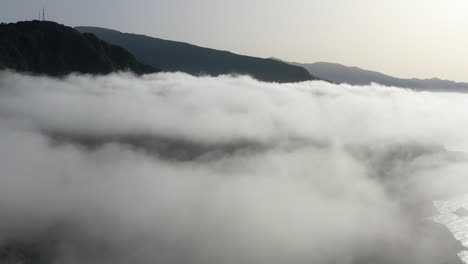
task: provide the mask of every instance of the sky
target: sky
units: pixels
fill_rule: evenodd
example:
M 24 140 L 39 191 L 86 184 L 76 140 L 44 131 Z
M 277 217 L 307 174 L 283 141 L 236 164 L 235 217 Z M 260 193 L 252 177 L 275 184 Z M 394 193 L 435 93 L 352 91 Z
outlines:
M 369 69 L 404 78 L 440 78 L 468 82 L 468 18 L 468 1 L 462 0 L 302 0 L 148 0 L 0 0 L 0 22 L 12 22 L 36 18 L 40 9 L 45 5 L 48 19 L 71 26 L 98 26 L 167 39 L 187 42 L 198 45 L 258 57 L 276 57 L 284 60 L 308 63 L 321 61 L 332 62 Z

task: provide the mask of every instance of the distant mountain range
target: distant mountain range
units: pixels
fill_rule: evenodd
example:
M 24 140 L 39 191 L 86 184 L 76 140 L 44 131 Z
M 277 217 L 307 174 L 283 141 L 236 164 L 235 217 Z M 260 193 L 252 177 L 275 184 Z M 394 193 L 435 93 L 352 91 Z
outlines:
M 77 30 L 84 33 L 91 33 L 103 40 L 110 43 L 121 46 L 134 54 L 137 59 L 143 63 L 159 67 L 164 71 L 179 71 L 195 75 L 211 75 L 215 76 L 225 74 L 236 74 L 249 75 L 261 81 L 274 82 L 297 82 L 318 79 L 301 67 L 295 66 L 272 59 L 266 59 L 240 55 L 229 52 L 201 47 L 185 43 L 160 39 L 147 36 L 119 32 L 119 31 L 95 27 L 76 27 Z
M 290 63 L 293 65 L 304 67 L 310 73 L 318 78 L 341 84 L 344 83 L 354 85 L 368 85 L 372 83 L 376 83 L 388 86 L 393 86 L 406 88 L 410 88 L 415 90 L 432 91 L 457 92 L 468 92 L 468 83 L 461 83 L 448 80 L 442 80 L 437 78 L 429 79 L 408 79 L 398 78 L 383 74 L 378 72 L 361 69 L 357 67 L 350 67 L 334 63 L 319 62 L 315 63 L 306 64 L 296 63 Z
M 111 45 L 99 39 L 95 36 L 91 34 L 82 34 L 74 29 L 54 22 L 42 21 L 29 21 L 23 22 L 4 24 L 0 24 L 0 69 L 10 69 L 22 72 L 60 76 L 73 72 L 97 74 L 106 74 L 115 71 L 132 71 L 138 74 L 157 72 L 158 71 L 155 67 L 139 63 L 132 54 L 120 47 L 115 45 Z
M 141 35 L 131 34 L 103 28 L 93 27 L 78 27 L 74 29 L 54 22 L 42 21 L 29 21 L 5 24 L 0 24 L 0 69 L 10 69 L 23 72 L 61 76 L 72 72 L 98 74 L 105 74 L 116 71 L 130 71 L 140 74 L 162 71 L 178 71 L 196 75 L 209 75 L 216 76 L 224 74 L 232 74 L 249 75 L 261 81 L 274 82 L 296 82 L 312 80 L 324 80 L 340 84 L 344 83 L 352 85 L 368 85 L 372 83 L 424 91 L 468 92 L 468 84 L 435 78 L 431 79 L 409 79 L 397 78 L 374 71 L 365 70 L 357 67 L 350 67 L 335 63 L 319 62 L 306 64 L 285 62 L 279 59 L 271 58 L 267 59 L 240 55 L 229 52 L 201 47 L 185 43 L 160 39 Z

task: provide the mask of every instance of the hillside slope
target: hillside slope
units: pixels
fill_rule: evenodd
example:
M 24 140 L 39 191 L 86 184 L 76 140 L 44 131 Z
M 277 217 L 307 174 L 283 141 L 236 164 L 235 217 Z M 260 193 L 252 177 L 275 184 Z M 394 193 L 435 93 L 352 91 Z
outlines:
M 76 29 L 81 32 L 93 33 L 100 38 L 110 43 L 121 46 L 133 53 L 138 60 L 149 65 L 156 65 L 165 71 L 180 71 L 195 75 L 211 75 L 215 76 L 223 74 L 244 74 L 249 75 L 261 81 L 276 82 L 297 82 L 317 79 L 309 74 L 306 70 L 301 67 L 291 65 L 270 59 L 265 59 L 240 55 L 229 52 L 205 48 L 185 43 L 154 38 L 142 35 L 130 34 L 108 29 L 93 27 L 77 27 Z
M 0 69 L 10 69 L 22 72 L 26 72 L 59 76 L 74 72 L 97 74 L 106 74 L 115 71 L 128 70 L 138 74 L 149 73 L 159 71 L 155 68 L 138 62 L 133 55 L 124 49 L 114 45 L 110 45 L 91 34 L 82 34 L 74 29 L 54 22 L 42 21 L 27 21 L 15 23 L 0 24 Z
M 290 64 L 303 67 L 306 69 L 312 74 L 320 78 L 337 83 L 345 83 L 353 85 L 368 85 L 372 83 L 376 83 L 388 86 L 392 86 L 408 88 L 417 90 L 434 91 L 464 92 L 468 92 L 468 83 L 460 83 L 448 80 L 442 80 L 437 78 L 427 79 L 408 79 L 398 78 L 383 74 L 378 72 L 366 70 L 356 67 L 350 67 L 334 63 L 319 62 L 315 63 L 306 64 L 296 63 L 292 63 Z

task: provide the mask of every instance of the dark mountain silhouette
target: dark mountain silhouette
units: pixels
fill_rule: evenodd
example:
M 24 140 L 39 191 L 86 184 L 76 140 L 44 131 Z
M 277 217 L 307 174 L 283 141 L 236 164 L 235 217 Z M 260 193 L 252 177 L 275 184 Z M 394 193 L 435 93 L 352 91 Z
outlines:
M 376 83 L 388 86 L 393 86 L 406 88 L 410 88 L 415 90 L 430 91 L 459 92 L 468 92 L 468 83 L 460 83 L 448 80 L 444 80 L 436 78 L 428 79 L 408 79 L 398 78 L 383 74 L 378 72 L 366 70 L 356 67 L 350 67 L 334 63 L 319 62 L 310 64 L 292 63 L 291 64 L 303 67 L 313 75 L 325 80 L 340 84 L 343 83 L 354 85 L 368 85 L 372 83 Z
M 0 24 L 0 69 L 10 69 L 22 72 L 28 72 L 38 74 L 45 74 L 55 76 L 59 76 L 74 72 L 97 74 L 107 74 L 114 71 L 119 71 L 128 70 L 138 74 L 149 73 L 158 71 L 155 67 L 146 65 L 139 63 L 131 53 L 120 47 L 108 44 L 92 34 L 82 34 L 74 29 L 54 22 L 42 21 L 28 21 L 23 22 L 4 24 Z
M 81 32 L 93 33 L 100 38 L 110 43 L 121 46 L 133 53 L 138 60 L 144 63 L 152 65 L 156 65 L 165 71 L 179 71 L 188 73 L 194 75 L 201 75 L 203 74 L 216 76 L 223 74 L 244 74 L 249 75 L 261 81 L 276 82 L 297 82 L 317 79 L 309 74 L 305 69 L 270 59 L 266 59 L 239 55 L 230 52 L 200 47 L 185 43 L 154 38 L 142 35 L 130 34 L 108 29 L 93 27 L 77 27 L 76 29 Z

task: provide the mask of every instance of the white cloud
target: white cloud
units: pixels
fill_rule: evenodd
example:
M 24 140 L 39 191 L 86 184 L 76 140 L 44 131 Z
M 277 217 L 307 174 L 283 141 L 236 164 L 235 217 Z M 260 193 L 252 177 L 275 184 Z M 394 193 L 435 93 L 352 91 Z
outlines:
M 183 74 L 155 74 L 139 78 L 125 73 L 102 77 L 70 76 L 61 80 L 2 72 L 0 76 L 0 202 L 0 242 L 41 242 L 58 263 L 361 263 L 438 263 L 441 258 L 452 257 L 448 243 L 420 221 L 428 215 L 432 200 L 468 191 L 465 177 L 468 167 L 463 153 L 468 147 L 465 137 L 468 118 L 463 111 L 468 102 L 468 96 L 463 94 L 418 93 L 402 89 L 377 86 L 356 87 L 318 82 L 287 84 L 261 83 L 246 77 L 208 77 L 198 78 Z

